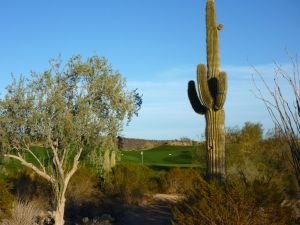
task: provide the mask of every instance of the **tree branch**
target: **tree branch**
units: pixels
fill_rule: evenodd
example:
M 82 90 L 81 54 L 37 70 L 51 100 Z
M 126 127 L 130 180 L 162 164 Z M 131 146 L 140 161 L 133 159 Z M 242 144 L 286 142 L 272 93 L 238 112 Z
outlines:
M 57 147 L 55 147 L 52 145 L 51 144 L 51 148 L 53 152 L 54 156 L 54 160 L 53 160 L 56 166 L 59 171 L 60 175 L 62 178 L 63 180 L 64 178 L 64 172 L 62 166 L 63 166 L 60 162 L 57 150 Z
M 12 158 L 17 160 L 21 162 L 22 165 L 26 166 L 26 167 L 31 169 L 39 175 L 48 181 L 52 183 L 55 183 L 55 179 L 51 176 L 47 174 L 48 173 L 42 171 L 31 163 L 27 162 L 25 159 L 20 156 L 18 156 L 10 154 L 4 154 L 5 157 Z
M 31 148 L 26 147 L 25 150 L 29 152 L 35 159 L 39 164 L 43 170 L 44 173 L 46 173 L 46 170 L 44 166 L 38 158 L 30 149 Z
M 79 163 L 79 159 L 83 150 L 83 146 L 82 148 L 81 146 L 78 152 L 74 158 L 73 164 L 72 168 L 68 173 L 65 180 L 67 182 L 69 182 L 70 179 L 74 174 L 77 170 L 78 168 Z

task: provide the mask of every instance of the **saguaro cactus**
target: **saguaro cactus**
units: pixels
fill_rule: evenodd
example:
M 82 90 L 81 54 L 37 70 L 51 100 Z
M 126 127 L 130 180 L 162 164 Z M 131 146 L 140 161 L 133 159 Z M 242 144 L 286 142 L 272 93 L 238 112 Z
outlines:
M 224 109 L 223 107 L 225 102 L 227 89 L 227 76 L 225 72 L 220 72 L 219 67 L 220 67 L 219 46 L 219 31 L 223 28 L 222 24 L 217 25 L 216 20 L 216 13 L 214 0 L 207 0 L 206 7 L 206 37 L 207 59 L 207 69 L 205 65 L 201 64 L 197 66 L 197 77 L 199 98 L 198 96 L 194 81 L 189 81 L 188 86 L 188 95 L 192 106 L 195 112 L 201 114 L 205 114 L 206 124 L 206 129 L 205 133 L 206 137 L 207 165 L 207 174 L 210 179 L 222 179 L 226 176 L 225 159 L 225 148 L 224 113 Z

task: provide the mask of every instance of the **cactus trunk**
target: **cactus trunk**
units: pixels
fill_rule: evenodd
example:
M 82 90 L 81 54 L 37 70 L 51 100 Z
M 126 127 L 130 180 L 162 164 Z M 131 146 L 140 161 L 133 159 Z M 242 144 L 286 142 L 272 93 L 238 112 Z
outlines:
M 206 123 L 206 138 L 207 160 L 207 175 L 209 179 L 222 179 L 226 176 L 225 163 L 225 145 L 224 122 L 224 110 L 220 110 L 214 111 L 216 110 L 208 109 L 205 115 Z
M 208 178 L 221 180 L 225 178 L 226 174 L 225 161 L 225 144 L 224 121 L 225 121 L 224 114 L 224 106 L 227 90 L 227 76 L 225 72 L 220 72 L 219 45 L 219 32 L 223 26 L 222 24 L 216 25 L 216 13 L 214 0 L 207 0 L 206 11 L 206 30 L 207 66 L 202 64 L 198 65 L 197 69 L 198 89 L 198 96 L 194 81 L 190 81 L 188 85 L 188 95 L 192 106 L 195 111 L 200 114 L 204 114 L 206 119 L 206 140 L 207 162 L 207 174 Z

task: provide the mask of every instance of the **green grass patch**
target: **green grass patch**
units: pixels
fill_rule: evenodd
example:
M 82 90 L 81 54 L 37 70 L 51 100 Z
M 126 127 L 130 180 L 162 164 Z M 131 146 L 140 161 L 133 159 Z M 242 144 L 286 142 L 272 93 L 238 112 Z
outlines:
M 5 160 L 1 162 L 0 167 L 0 179 L 5 179 L 6 177 L 14 175 L 17 171 L 26 170 L 26 167 L 22 165 L 21 164 L 18 160 L 9 158 L 5 158 Z M 31 146 L 30 149 L 38 158 L 43 164 L 47 166 L 52 158 L 49 159 L 49 155 L 51 155 L 51 152 L 47 149 L 43 147 L 35 146 Z M 35 166 L 39 167 L 39 165 L 35 158 L 29 152 L 25 151 L 22 155 L 26 160 L 27 161 L 34 164 Z
M 148 150 L 143 151 L 144 164 L 150 168 L 155 171 L 168 170 L 175 167 L 196 167 L 202 170 L 205 170 L 204 146 L 173 146 L 163 145 L 158 147 Z M 138 164 L 142 164 L 142 160 L 141 151 L 120 151 L 121 159 L 121 164 L 131 163 Z M 51 151 L 48 150 L 42 147 L 33 146 L 31 148 L 32 152 L 36 154 L 41 161 L 47 165 L 50 163 L 51 165 Z M 6 161 L 5 166 L 6 171 L 9 175 L 20 169 L 26 169 L 16 160 L 12 159 Z M 36 161 L 30 153 L 26 152 L 25 157 L 28 161 L 38 166 Z M 82 163 L 86 162 L 83 158 Z M 199 154 L 202 159 L 199 160 Z
M 163 145 L 149 150 L 141 151 L 121 151 L 121 163 L 133 163 L 142 164 L 142 156 L 141 152 L 143 152 L 143 164 L 148 166 L 153 169 L 157 170 L 166 169 L 173 167 L 199 167 L 204 170 L 204 162 L 200 162 L 195 159 L 195 151 L 202 151 L 204 155 L 204 149 L 199 149 L 199 147 L 189 146 L 173 146 Z

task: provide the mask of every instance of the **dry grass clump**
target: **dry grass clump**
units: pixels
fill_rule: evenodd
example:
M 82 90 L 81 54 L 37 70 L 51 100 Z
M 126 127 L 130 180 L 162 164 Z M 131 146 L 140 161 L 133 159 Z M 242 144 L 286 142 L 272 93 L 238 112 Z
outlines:
M 11 217 L 10 219 L 6 219 L 2 221 L 1 225 L 31 225 L 36 224 L 37 217 L 38 217 L 40 213 L 40 209 L 35 206 L 35 204 L 28 202 L 20 201 L 20 200 L 16 202 L 15 201 L 14 207 L 11 213 Z

